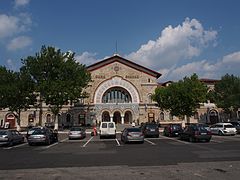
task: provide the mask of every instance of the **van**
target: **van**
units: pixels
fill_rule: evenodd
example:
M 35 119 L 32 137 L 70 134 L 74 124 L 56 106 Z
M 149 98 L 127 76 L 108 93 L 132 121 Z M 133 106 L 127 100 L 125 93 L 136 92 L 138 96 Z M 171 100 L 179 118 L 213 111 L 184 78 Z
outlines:
M 101 122 L 99 131 L 100 139 L 104 137 L 109 137 L 116 138 L 116 127 L 115 122 Z

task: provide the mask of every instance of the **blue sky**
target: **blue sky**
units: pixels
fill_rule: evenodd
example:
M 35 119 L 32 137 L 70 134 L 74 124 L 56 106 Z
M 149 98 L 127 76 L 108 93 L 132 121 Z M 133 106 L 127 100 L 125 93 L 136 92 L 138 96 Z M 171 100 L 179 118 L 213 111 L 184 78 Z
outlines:
M 177 80 L 196 72 L 200 78 L 220 79 L 224 74 L 229 73 L 240 77 L 240 13 L 239 9 L 240 5 L 240 1 L 236 0 L 202 0 L 200 1 L 188 0 L 83 0 L 0 0 L 0 65 L 5 66 L 10 69 L 14 70 L 18 70 L 21 65 L 21 60 L 40 51 L 41 45 L 52 46 L 59 48 L 64 52 L 70 50 L 76 53 L 76 60 L 87 65 L 111 56 L 115 53 L 115 45 L 117 40 L 118 48 L 118 54 L 141 65 L 148 67 L 163 74 L 159 81 L 162 82 L 169 80 Z

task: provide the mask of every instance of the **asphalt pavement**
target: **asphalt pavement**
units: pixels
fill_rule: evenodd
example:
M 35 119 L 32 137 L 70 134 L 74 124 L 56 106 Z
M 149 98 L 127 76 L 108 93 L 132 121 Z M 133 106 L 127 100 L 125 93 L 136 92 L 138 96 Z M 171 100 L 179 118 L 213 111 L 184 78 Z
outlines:
M 133 143 L 129 144 L 125 144 L 120 141 L 120 134 L 118 134 L 116 139 L 100 139 L 99 136 L 91 136 L 88 134 L 86 138 L 82 140 L 68 140 L 66 133 L 59 133 L 59 142 L 46 146 L 42 145 L 30 146 L 26 143 L 10 147 L 0 147 L 0 154 L 1 158 L 0 169 L 0 179 L 37 179 L 209 179 L 239 179 L 240 171 L 240 135 L 232 136 L 213 136 L 211 142 L 207 143 L 203 142 L 197 143 L 191 143 L 186 141 L 182 141 L 177 138 L 172 138 L 161 136 L 158 138 L 146 138 L 144 144 Z

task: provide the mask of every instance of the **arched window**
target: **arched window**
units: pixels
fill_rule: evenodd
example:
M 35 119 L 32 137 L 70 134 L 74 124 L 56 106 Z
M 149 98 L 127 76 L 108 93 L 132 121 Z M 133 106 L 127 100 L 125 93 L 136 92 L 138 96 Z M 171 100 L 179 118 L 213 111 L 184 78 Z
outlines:
M 194 115 L 194 119 L 199 119 L 199 116 L 198 112 L 195 112 Z
M 118 87 L 114 87 L 109 89 L 104 93 L 104 94 L 102 98 L 102 103 L 131 103 L 132 101 L 132 99 L 130 95 L 125 89 Z
M 163 122 L 164 118 L 164 113 L 162 111 L 160 114 L 160 120 L 162 120 Z
M 51 115 L 49 114 L 47 114 L 46 118 L 46 122 L 49 123 L 52 121 Z
M 148 94 L 148 103 L 152 103 L 152 94 Z

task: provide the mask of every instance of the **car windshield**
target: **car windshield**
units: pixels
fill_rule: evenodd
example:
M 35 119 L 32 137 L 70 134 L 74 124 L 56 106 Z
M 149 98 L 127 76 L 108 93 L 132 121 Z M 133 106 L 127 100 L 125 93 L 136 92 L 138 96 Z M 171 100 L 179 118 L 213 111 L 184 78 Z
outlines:
M 172 128 L 175 129 L 180 129 L 182 127 L 179 125 L 173 125 Z
M 224 125 L 225 128 L 233 128 L 233 125 Z
M 127 131 L 130 132 L 140 132 L 142 131 L 138 128 L 128 128 Z
M 102 123 L 102 128 L 107 128 L 107 123 Z
M 147 124 L 146 127 L 151 128 L 158 128 L 158 125 L 156 124 Z
M 72 131 L 82 131 L 82 128 L 78 127 L 73 127 L 69 130 Z
M 194 130 L 203 131 L 207 131 L 209 127 L 206 125 L 196 125 L 198 126 L 194 126 Z
M 109 123 L 109 128 L 114 128 L 114 124 L 113 123 Z
M 7 131 L 0 131 L 0 135 L 7 135 Z
M 41 134 L 39 135 L 46 134 L 46 131 L 43 129 L 35 129 L 32 133 L 32 135 L 38 135 Z

